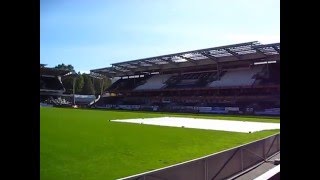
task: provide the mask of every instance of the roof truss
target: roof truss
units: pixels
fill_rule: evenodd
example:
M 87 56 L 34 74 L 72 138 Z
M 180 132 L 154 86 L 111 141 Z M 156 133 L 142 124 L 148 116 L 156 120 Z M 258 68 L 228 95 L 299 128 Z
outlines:
M 121 76 L 132 75 L 139 72 L 150 71 L 160 71 L 166 69 L 181 67 L 191 67 L 197 65 L 203 65 L 231 61 L 236 61 L 250 59 L 256 59 L 267 58 L 280 55 L 280 43 L 266 44 L 261 44 L 257 41 L 252 41 L 254 42 L 249 42 L 225 46 L 196 50 L 171 54 L 160 56 L 129 61 L 117 63 L 112 64 L 112 67 L 91 70 L 91 72 L 98 73 L 103 73 L 109 76 Z

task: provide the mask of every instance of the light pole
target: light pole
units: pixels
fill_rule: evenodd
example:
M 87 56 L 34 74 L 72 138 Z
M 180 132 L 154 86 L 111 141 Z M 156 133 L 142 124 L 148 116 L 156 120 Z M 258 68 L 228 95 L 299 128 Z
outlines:
M 73 76 L 73 105 L 75 105 L 75 86 L 76 80 L 76 76 Z
M 75 104 L 75 88 L 76 82 L 78 75 L 77 73 L 73 72 L 70 74 L 70 78 L 71 76 L 73 78 L 72 89 L 73 103 L 74 106 Z
M 100 96 L 102 96 L 103 92 L 104 78 L 101 78 L 100 85 Z
M 104 75 L 91 72 L 90 71 L 90 76 L 94 79 L 99 79 L 100 81 L 100 95 L 104 94 L 103 93 L 103 89 L 104 81 L 106 77 Z

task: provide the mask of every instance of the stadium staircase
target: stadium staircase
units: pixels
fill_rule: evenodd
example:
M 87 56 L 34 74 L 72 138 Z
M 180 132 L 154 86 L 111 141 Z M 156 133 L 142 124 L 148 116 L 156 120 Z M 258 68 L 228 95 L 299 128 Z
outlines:
M 89 103 L 89 106 L 91 106 L 100 100 L 101 96 L 99 94 L 98 98 Z

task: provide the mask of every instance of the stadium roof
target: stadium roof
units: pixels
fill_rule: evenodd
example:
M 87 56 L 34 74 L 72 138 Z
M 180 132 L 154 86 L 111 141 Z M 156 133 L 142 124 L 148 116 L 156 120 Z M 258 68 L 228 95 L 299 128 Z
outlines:
M 44 64 L 40 64 L 40 75 L 45 75 L 60 76 L 66 75 L 70 73 L 72 72 L 69 70 L 64 70 L 52 68 L 43 67 L 45 66 Z
M 231 45 L 196 50 L 165 55 L 141 59 L 111 64 L 113 66 L 99 69 L 90 70 L 91 73 L 103 74 L 110 77 L 122 76 L 131 75 L 135 75 L 138 71 L 139 73 L 148 72 L 166 70 L 174 68 L 190 67 L 214 64 L 226 62 L 237 61 L 249 60 L 262 61 L 269 61 L 280 60 L 280 43 L 265 44 L 261 44 L 257 41 L 252 41 L 254 42 L 249 42 Z

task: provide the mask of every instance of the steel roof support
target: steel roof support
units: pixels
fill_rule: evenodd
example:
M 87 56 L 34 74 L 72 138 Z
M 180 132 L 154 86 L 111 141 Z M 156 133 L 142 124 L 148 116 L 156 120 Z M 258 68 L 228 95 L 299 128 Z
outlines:
M 202 52 L 204 53 L 199 53 L 202 55 L 212 60 L 216 63 L 217 67 L 217 75 L 219 81 L 220 79 L 220 75 L 221 71 L 219 61 L 218 63 L 218 58 L 210 55 L 208 52 Z
M 236 57 L 237 59 L 241 59 L 240 55 L 235 52 L 231 51 L 230 49 L 226 48 L 227 49 L 223 49 L 225 50 L 229 53 Z
M 196 61 L 190 58 L 182 56 L 183 55 L 180 55 L 176 56 L 184 59 L 187 60 L 187 61 L 192 63 L 196 65 L 198 64 Z
M 129 70 L 129 71 L 133 72 L 132 69 L 134 68 L 130 68 L 122 65 L 115 65 L 113 66 L 119 67 L 125 70 Z
M 271 46 L 277 51 L 280 55 L 280 49 L 276 46 Z
M 264 56 L 265 57 L 267 57 L 267 55 L 262 52 L 259 48 L 252 48 L 258 52 L 256 53 L 258 53 Z
M 146 60 L 141 62 L 146 62 L 147 64 L 151 64 L 152 66 L 156 66 L 160 68 L 160 65 L 153 62 L 147 61 Z
M 175 65 L 173 66 L 179 67 L 178 64 L 178 63 L 172 61 L 172 60 L 171 56 L 169 59 L 171 60 L 167 60 L 163 58 L 161 58 L 159 59 L 169 63 L 170 64 Z

